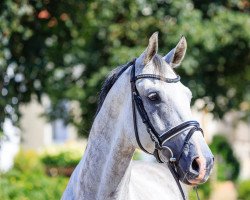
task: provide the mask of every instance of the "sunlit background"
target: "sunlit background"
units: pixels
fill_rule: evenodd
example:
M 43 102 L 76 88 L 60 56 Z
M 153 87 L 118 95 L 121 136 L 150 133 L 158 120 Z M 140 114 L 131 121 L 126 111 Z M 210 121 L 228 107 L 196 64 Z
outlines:
M 182 34 L 186 37 L 188 45 L 186 56 L 180 68 L 175 71 L 182 76 L 182 82 L 192 90 L 193 96 L 192 108 L 194 116 L 201 124 L 205 132 L 205 137 L 215 155 L 216 164 L 210 180 L 199 188 L 201 199 L 218 200 L 250 199 L 250 14 L 250 2 L 246 0 L 99 0 L 80 1 L 74 0 L 1 0 L 0 5 L 0 133 L 0 200 L 60 199 L 72 171 L 84 153 L 88 135 L 95 113 L 99 90 L 108 72 L 117 66 L 128 62 L 139 55 L 146 48 L 149 36 L 155 31 L 159 31 L 159 44 L 160 54 L 164 55 L 176 45 Z M 149 159 L 139 151 L 135 154 L 134 159 Z M 194 192 L 190 189 L 190 199 L 194 199 Z

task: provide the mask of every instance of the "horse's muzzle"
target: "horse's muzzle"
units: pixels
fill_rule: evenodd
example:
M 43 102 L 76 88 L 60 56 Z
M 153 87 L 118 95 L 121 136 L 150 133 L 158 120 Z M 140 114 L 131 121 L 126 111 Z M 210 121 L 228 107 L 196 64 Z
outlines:
M 204 183 L 208 180 L 210 174 L 214 164 L 214 160 L 213 156 L 205 157 L 204 157 L 200 156 L 202 157 L 197 157 L 193 159 L 187 171 L 185 172 L 182 171 L 181 168 L 177 167 L 179 168 L 178 172 L 184 176 L 181 179 L 181 181 L 189 185 L 196 185 Z M 179 171 L 181 170 L 182 172 Z

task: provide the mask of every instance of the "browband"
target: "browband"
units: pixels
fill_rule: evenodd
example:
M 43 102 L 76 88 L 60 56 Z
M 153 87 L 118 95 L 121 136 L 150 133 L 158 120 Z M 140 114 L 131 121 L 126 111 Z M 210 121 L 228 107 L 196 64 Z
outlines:
M 143 74 L 135 76 L 133 80 L 130 81 L 135 81 L 139 79 L 146 78 L 151 78 L 163 81 L 169 83 L 175 83 L 180 81 L 180 77 L 178 74 L 177 77 L 172 79 L 170 78 L 166 78 L 158 75 L 150 74 Z

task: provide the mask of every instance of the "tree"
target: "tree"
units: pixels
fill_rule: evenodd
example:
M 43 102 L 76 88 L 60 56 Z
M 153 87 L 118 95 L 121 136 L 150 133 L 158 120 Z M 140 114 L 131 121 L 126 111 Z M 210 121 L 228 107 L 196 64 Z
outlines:
M 116 66 L 123 64 L 138 56 L 145 49 L 148 38 L 155 30 L 160 32 L 160 48 L 163 54 L 173 48 L 182 34 L 186 36 L 188 43 L 188 51 L 181 68 L 177 70 L 182 77 L 183 82 L 191 88 L 194 98 L 203 98 L 205 102 L 203 109 L 211 110 L 216 116 L 222 117 L 224 113 L 233 109 L 241 110 L 248 117 L 250 108 L 249 102 L 250 98 L 249 90 L 250 86 L 250 57 L 249 44 L 250 34 L 248 30 L 249 18 L 245 10 L 235 9 L 224 4 L 217 5 L 211 16 L 206 17 L 203 7 L 199 3 L 185 0 L 171 1 L 154 0 L 136 1 L 129 0 L 117 1 L 105 0 L 80 2 L 75 0 L 66 1 L 62 0 L 58 1 L 41 0 L 35 1 L 16 1 L 4 0 L 0 6 L 0 67 L 1 73 L 0 88 L 2 96 L 0 100 L 0 118 L 1 128 L 5 118 L 9 118 L 17 124 L 20 117 L 19 106 L 30 101 L 32 93 L 36 95 L 40 101 L 42 94 L 48 95 L 51 100 L 51 107 L 46 113 L 49 119 L 62 118 L 68 123 L 72 123 L 78 127 L 79 133 L 87 135 L 92 122 L 96 107 L 97 95 L 102 82 L 109 71 Z M 78 102 L 80 107 L 80 115 L 76 116 L 70 107 L 67 113 L 62 105 L 66 101 Z M 213 8 L 214 3 L 206 2 L 206 6 Z
M 240 164 L 236 157 L 235 156 L 231 147 L 227 140 L 224 136 L 220 135 L 215 135 L 210 146 L 211 149 L 214 155 L 215 155 L 217 168 L 217 179 L 221 181 L 230 180 L 234 181 L 237 180 L 240 170 Z

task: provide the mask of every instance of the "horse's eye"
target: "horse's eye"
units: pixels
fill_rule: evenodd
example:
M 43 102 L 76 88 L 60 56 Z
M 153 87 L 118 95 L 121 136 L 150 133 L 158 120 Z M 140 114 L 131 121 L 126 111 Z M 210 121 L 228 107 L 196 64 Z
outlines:
M 154 101 L 156 101 L 160 99 L 159 95 L 155 92 L 153 92 L 148 95 L 149 100 Z

